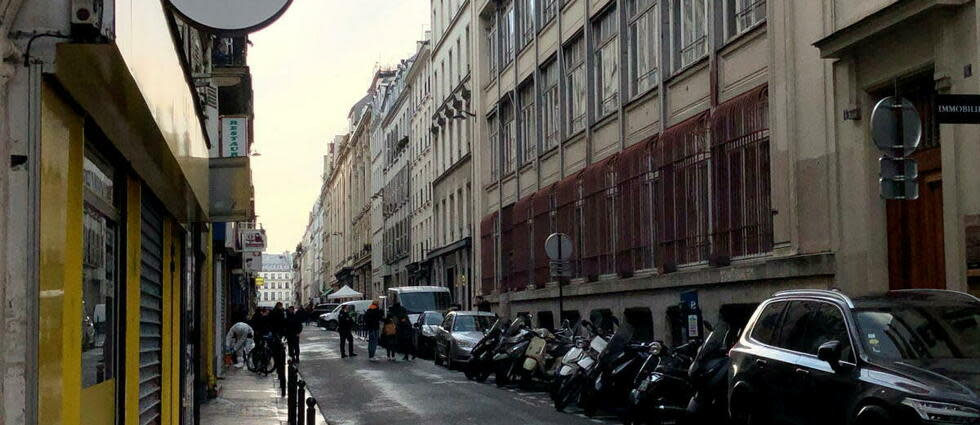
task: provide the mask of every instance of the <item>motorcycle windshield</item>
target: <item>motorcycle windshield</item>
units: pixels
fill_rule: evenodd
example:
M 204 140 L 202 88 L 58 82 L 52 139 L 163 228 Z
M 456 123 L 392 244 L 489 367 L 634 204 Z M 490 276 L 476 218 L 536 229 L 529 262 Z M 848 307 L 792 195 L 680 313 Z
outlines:
M 728 331 L 728 326 L 724 322 L 720 322 L 707 337 L 701 347 L 699 348 L 690 368 L 690 374 L 693 376 L 701 369 L 706 362 L 719 356 L 725 354 L 728 348 L 725 342 Z
M 615 333 L 609 341 L 604 351 L 601 355 L 601 361 L 606 362 L 610 359 L 616 358 L 619 354 L 623 353 L 628 343 L 632 338 L 634 331 L 633 327 L 628 324 L 623 324 L 618 327 Z

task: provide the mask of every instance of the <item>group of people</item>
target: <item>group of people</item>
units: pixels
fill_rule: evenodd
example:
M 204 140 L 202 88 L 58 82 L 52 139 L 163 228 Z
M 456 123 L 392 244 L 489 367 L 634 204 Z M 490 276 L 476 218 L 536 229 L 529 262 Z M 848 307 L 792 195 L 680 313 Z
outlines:
M 379 344 L 386 349 L 386 359 L 394 362 L 398 353 L 403 354 L 403 360 L 412 360 L 416 358 L 414 343 L 414 331 L 412 323 L 409 321 L 407 311 L 398 304 L 393 305 L 386 316 L 380 307 L 378 302 L 374 301 L 363 315 L 362 323 L 368 333 L 368 361 L 378 361 L 376 355 Z M 355 313 L 350 305 L 344 305 L 338 316 L 338 331 L 340 335 L 340 349 L 342 358 L 353 357 L 357 355 L 354 351 L 353 344 L 353 332 L 356 321 Z
M 276 364 L 284 364 L 287 355 L 295 362 L 299 362 L 299 336 L 307 320 L 307 315 L 304 309 L 290 306 L 287 310 L 280 301 L 273 309 L 258 308 L 250 320 L 246 321 L 236 316 L 237 322 L 231 327 L 226 336 L 225 343 L 226 348 L 230 351 L 236 367 L 244 367 L 244 354 L 258 341 L 267 341 L 276 355 Z M 283 338 L 287 341 L 284 347 L 281 342 Z

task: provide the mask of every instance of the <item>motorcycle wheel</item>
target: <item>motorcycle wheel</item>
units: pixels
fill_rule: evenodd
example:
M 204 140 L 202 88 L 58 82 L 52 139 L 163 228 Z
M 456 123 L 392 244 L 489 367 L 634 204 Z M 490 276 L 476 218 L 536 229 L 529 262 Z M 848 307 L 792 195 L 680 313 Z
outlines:
M 486 381 L 490 375 L 491 372 L 490 372 L 489 368 L 485 367 L 483 369 L 475 373 L 475 379 L 477 382 L 481 382 L 481 383 Z
M 578 397 L 580 390 L 578 387 L 578 380 L 574 376 L 573 378 L 566 380 L 557 391 L 554 401 L 554 406 L 557 411 L 561 412 Z
M 495 382 L 498 387 L 502 387 L 507 385 L 510 383 L 509 368 L 505 363 L 499 363 L 496 367 Z
M 526 372 L 521 374 L 518 383 L 520 389 L 528 391 L 532 389 L 534 384 L 531 372 Z
M 475 366 L 471 363 L 466 363 L 463 367 L 466 378 L 470 380 L 474 380 L 476 376 L 475 371 L 474 372 Z

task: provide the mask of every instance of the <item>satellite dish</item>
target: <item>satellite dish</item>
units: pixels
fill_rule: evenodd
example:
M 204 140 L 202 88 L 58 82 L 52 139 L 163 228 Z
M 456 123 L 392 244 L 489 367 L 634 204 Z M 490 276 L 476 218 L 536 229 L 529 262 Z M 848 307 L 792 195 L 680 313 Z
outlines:
M 291 4 L 293 0 L 168 0 L 175 11 L 199 27 L 216 33 L 235 34 L 241 34 L 255 32 L 271 24 L 283 14 Z

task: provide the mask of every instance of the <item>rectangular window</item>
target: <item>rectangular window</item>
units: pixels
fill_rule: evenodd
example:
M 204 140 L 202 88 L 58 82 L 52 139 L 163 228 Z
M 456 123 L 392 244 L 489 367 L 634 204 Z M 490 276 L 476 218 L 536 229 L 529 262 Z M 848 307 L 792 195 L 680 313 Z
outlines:
M 628 32 L 628 47 L 630 94 L 634 96 L 644 92 L 656 85 L 658 66 L 658 47 L 659 43 L 658 30 L 659 14 L 657 5 L 654 0 L 628 0 L 626 4 L 629 25 Z
M 520 137 L 519 141 L 522 148 L 522 154 L 521 163 L 527 163 L 531 161 L 535 158 L 537 151 L 536 122 L 534 99 L 534 85 L 532 80 L 520 87 L 518 97 L 519 101 L 520 115 Z
M 512 1 L 505 9 L 502 16 L 500 36 L 501 34 L 501 52 L 502 58 L 501 62 L 502 66 L 506 66 L 512 62 L 515 54 L 516 28 L 516 18 L 514 5 Z
M 565 48 L 565 62 L 566 76 L 568 121 L 567 125 L 569 136 L 585 128 L 587 92 L 587 88 L 585 68 L 585 51 L 584 38 L 580 36 Z
M 488 57 L 488 75 L 491 81 L 496 78 L 498 57 L 497 30 L 497 21 L 496 14 L 493 14 L 488 17 L 486 24 Z
M 501 142 L 503 149 L 503 166 L 502 170 L 504 176 L 514 171 L 516 160 L 516 145 L 515 147 L 516 126 L 513 102 L 508 100 L 501 104 Z
M 596 116 L 597 120 L 615 111 L 618 106 L 619 70 L 619 53 L 617 15 L 614 7 L 606 11 L 598 20 L 593 23 L 594 35 L 594 65 L 596 104 Z
M 496 181 L 499 177 L 499 160 L 501 152 L 499 141 L 499 126 L 496 114 L 494 114 L 489 116 L 487 120 L 488 134 L 488 143 L 490 151 L 490 172 L 491 170 L 490 179 L 492 181 Z
M 546 26 L 557 14 L 557 0 L 539 0 L 543 3 L 540 6 L 540 28 Z
M 116 311 L 119 262 L 120 258 L 117 219 L 119 213 L 116 207 L 114 176 L 114 169 L 104 164 L 92 154 L 87 153 L 83 163 L 84 183 L 83 235 L 82 239 L 83 259 L 81 324 L 81 354 L 82 387 L 86 388 L 113 378 L 115 367 L 115 349 L 117 340 Z
M 729 38 L 741 34 L 766 19 L 766 0 L 726 0 L 725 5 L 727 35 Z
M 543 138 L 542 143 L 542 151 L 546 151 L 558 145 L 559 137 L 559 119 L 560 107 L 558 61 L 553 61 L 543 67 L 541 71 L 542 82 L 541 105 L 541 114 Z
M 520 17 L 520 47 L 522 48 L 532 42 L 536 31 L 535 28 L 535 3 L 539 0 L 521 0 Z
M 674 31 L 675 43 L 678 53 L 680 67 L 684 67 L 697 61 L 707 54 L 707 0 L 674 0 L 676 6 L 674 12 Z

